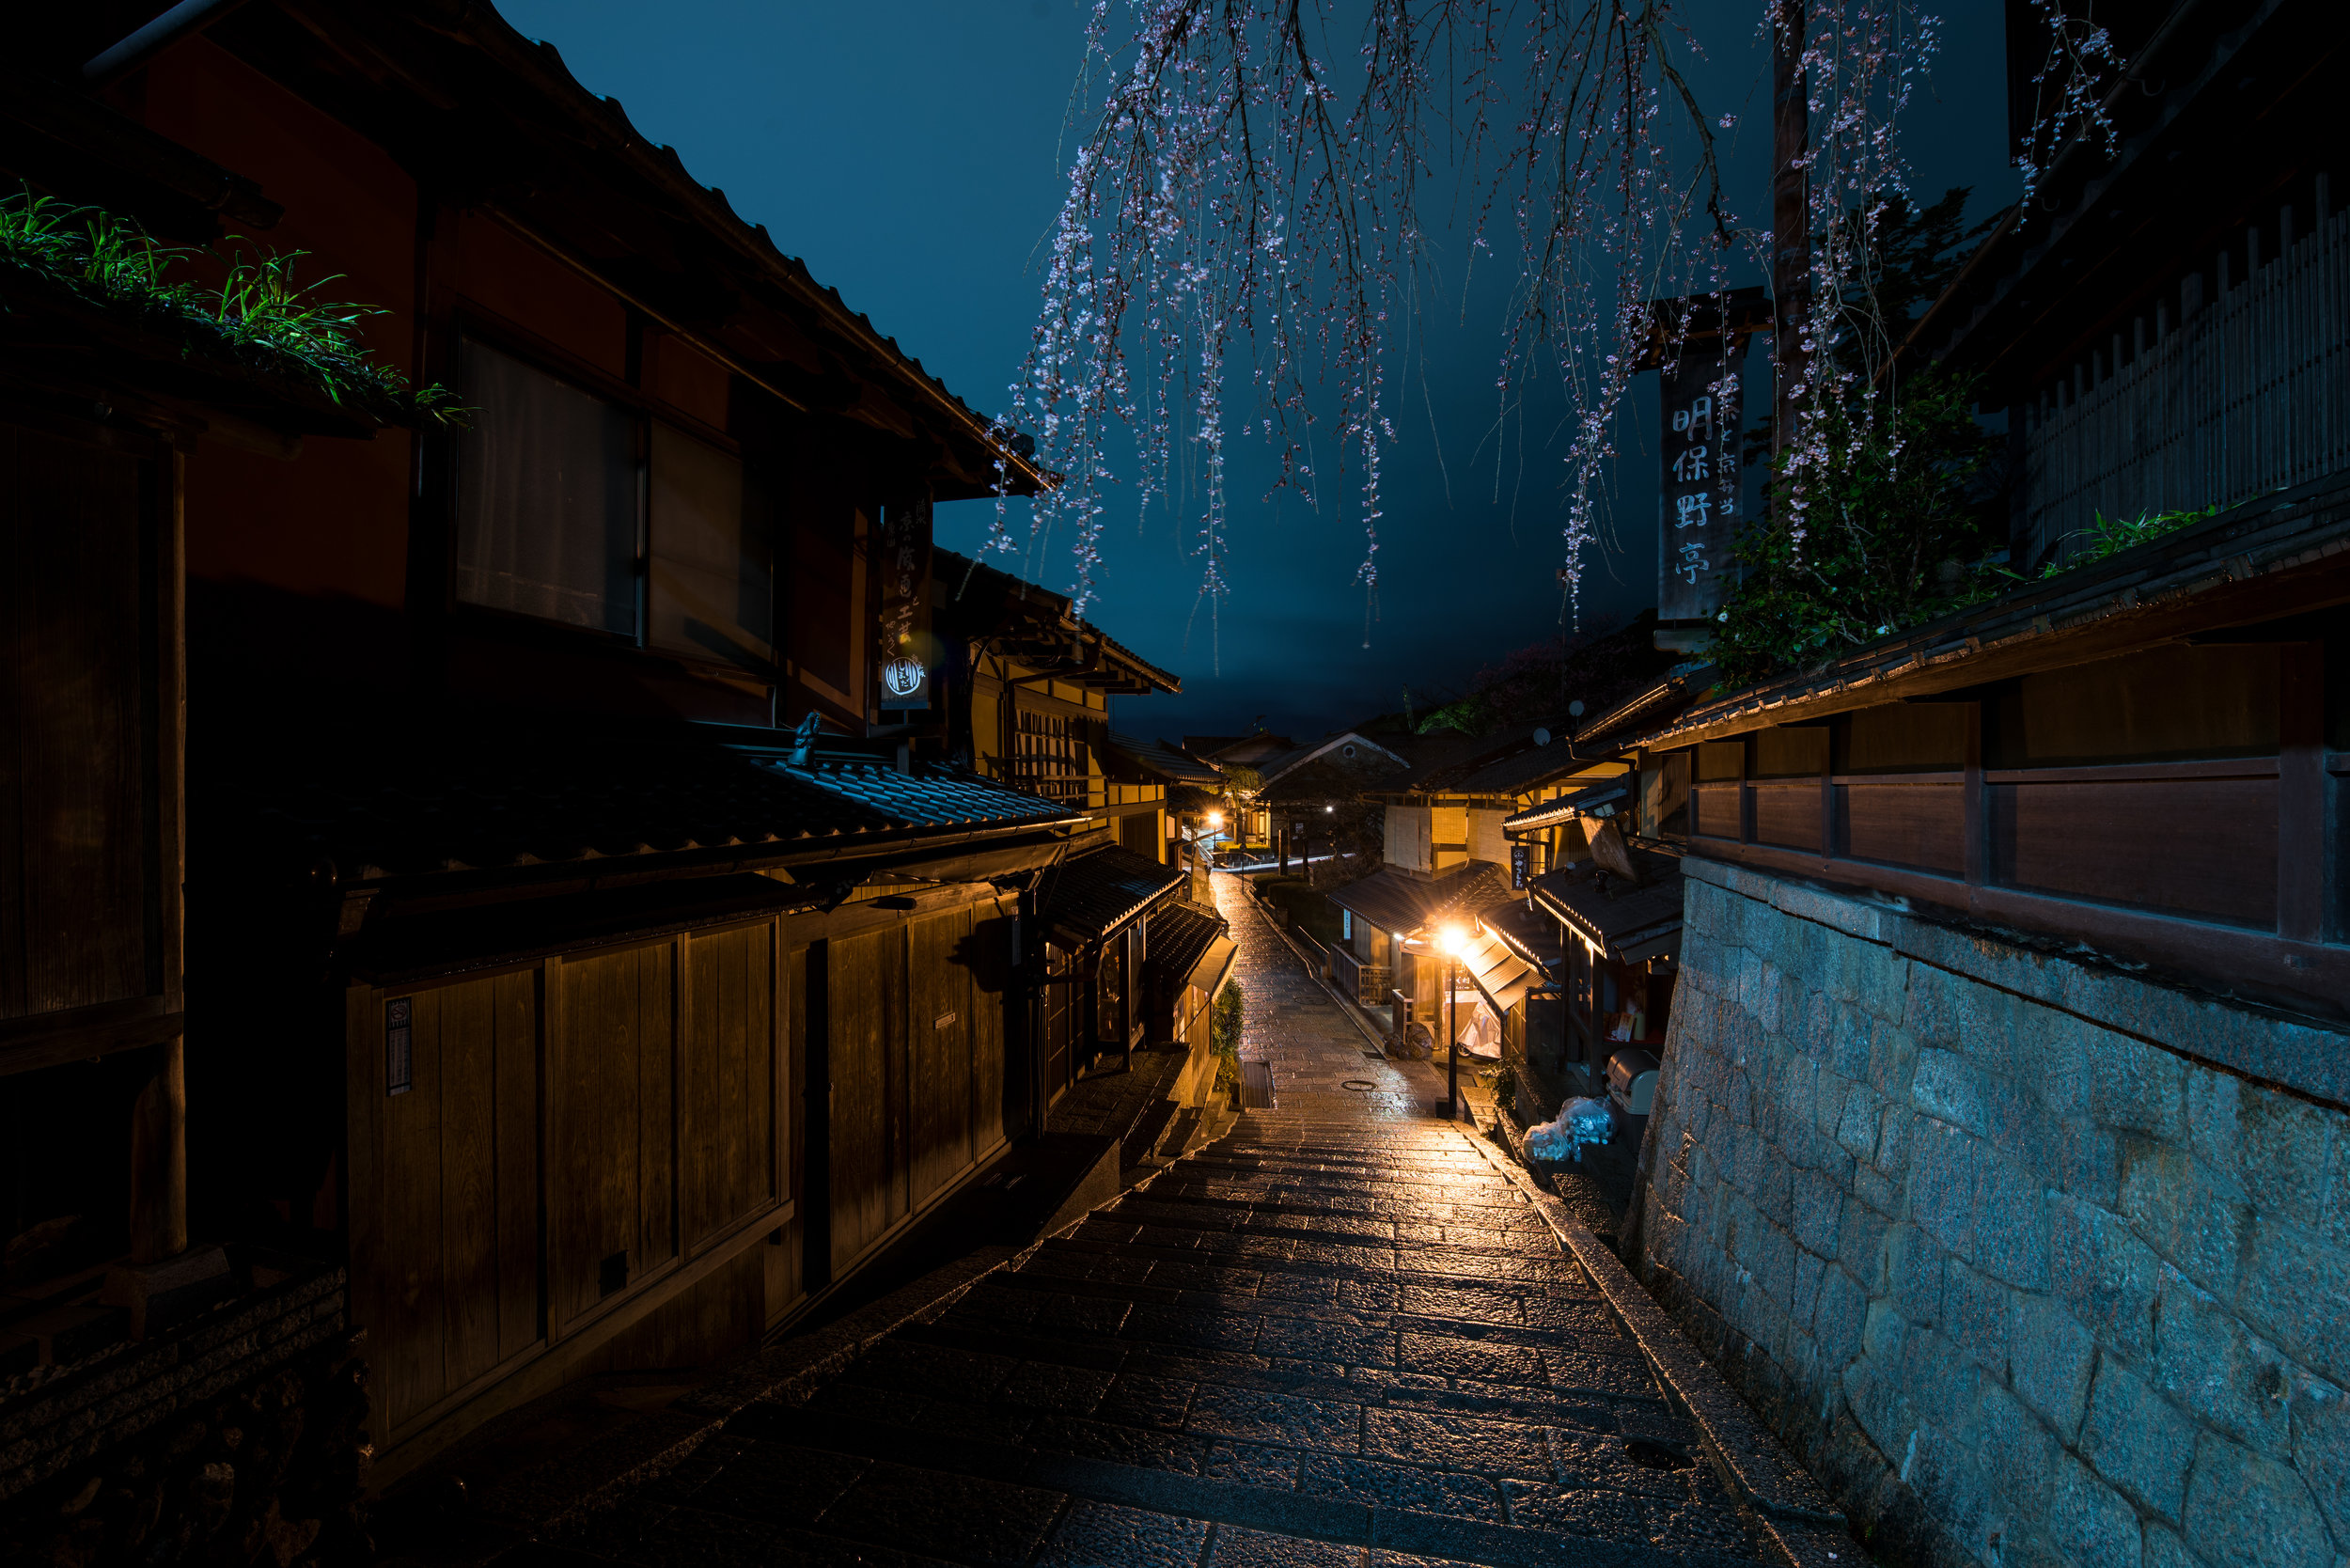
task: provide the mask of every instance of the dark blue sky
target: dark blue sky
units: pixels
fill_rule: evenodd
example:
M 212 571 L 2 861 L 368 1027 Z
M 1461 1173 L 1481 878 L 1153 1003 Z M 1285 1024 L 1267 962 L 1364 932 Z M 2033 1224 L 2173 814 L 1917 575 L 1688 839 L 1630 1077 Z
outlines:
M 1058 210 L 1070 146 L 1062 128 L 1083 40 L 1073 0 L 861 0 L 853 6 L 737 0 L 500 0 L 518 30 L 554 42 L 585 86 L 620 100 L 641 132 L 677 148 L 686 165 L 978 409 L 999 411 L 1027 343 L 1040 295 L 1039 243 Z M 1183 554 L 1196 524 L 1188 510 L 1113 508 L 1094 621 L 1185 680 L 1182 697 L 1124 699 L 1118 725 L 1154 735 L 1242 729 L 1261 713 L 1274 729 L 1310 734 L 1398 705 L 1401 691 L 1455 691 L 1481 666 L 1558 631 L 1561 462 L 1557 397 L 1537 396 L 1496 441 L 1495 305 L 1480 286 L 1462 325 L 1457 297 L 1423 313 L 1420 353 L 1389 400 L 1402 443 L 1387 458 L 1379 619 L 1365 643 L 1365 594 L 1354 582 L 1362 539 L 1353 515 L 1258 499 L 1271 466 L 1249 446 L 1233 448 L 1231 592 L 1214 635 L 1196 595 L 1199 565 Z M 2005 167 L 2002 40 L 1998 0 L 1947 0 L 1944 51 L 1906 136 L 1921 194 L 1971 182 L 1980 212 L 2012 199 L 2014 179 Z M 1682 10 L 1713 56 L 1699 79 L 1711 109 L 1743 116 L 1727 160 L 1731 199 L 1757 220 L 1766 215 L 1767 55 L 1757 32 L 1758 0 L 1692 0 Z M 1586 564 L 1584 615 L 1626 615 L 1654 602 L 1653 378 L 1641 379 L 1624 433 L 1611 549 Z M 991 503 L 941 508 L 939 541 L 967 552 L 985 532 Z M 1065 590 L 1074 569 L 1059 539 L 1017 571 Z

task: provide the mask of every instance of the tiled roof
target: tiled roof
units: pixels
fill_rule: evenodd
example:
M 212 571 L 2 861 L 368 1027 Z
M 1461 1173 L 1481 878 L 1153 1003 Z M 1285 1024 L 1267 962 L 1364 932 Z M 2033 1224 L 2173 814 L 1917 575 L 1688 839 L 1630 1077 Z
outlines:
M 1355 799 L 1364 792 L 1368 783 L 1365 773 L 1323 757 L 1291 770 L 1278 779 L 1267 785 L 1256 797 L 1259 803 L 1270 806 Z
M 1222 776 L 1214 766 L 1163 741 L 1151 741 L 1113 731 L 1109 736 L 1110 748 L 1136 764 L 1172 782 L 1212 787 L 1220 782 Z
M 1888 635 L 1812 670 L 1785 675 L 1641 722 L 1643 745 L 1681 746 L 1804 717 L 1870 707 L 2121 653 L 2193 632 L 2267 619 L 2337 596 L 2350 553 L 2350 470 L 2243 502 L 2218 515 L 2052 577 L 2029 580 L 1995 599 L 1935 621 Z
M 1181 678 L 1145 660 L 1090 622 L 1073 616 L 1073 601 L 1066 596 L 948 549 L 933 548 L 933 578 L 946 596 L 939 608 L 942 619 L 954 619 L 959 605 L 1018 605 L 1029 619 L 1064 635 L 1094 639 L 1128 666 L 1149 684 L 1170 694 L 1181 691 Z
M 634 731 L 614 722 L 394 713 L 235 738 L 198 725 L 189 764 L 190 829 L 200 850 L 240 859 L 258 854 L 327 865 L 341 884 L 727 849 L 788 854 L 796 847 L 917 839 L 940 831 L 1074 823 L 1083 818 L 1056 803 L 944 768 L 919 767 L 909 776 L 877 763 L 825 762 L 813 770 L 791 769 L 778 750 L 734 748 L 682 727 Z
M 918 763 L 909 775 L 877 762 L 854 764 L 825 760 L 806 768 L 793 768 L 786 761 L 771 760 L 760 764 L 792 779 L 807 781 L 845 800 L 868 808 L 899 826 L 968 827 L 1033 821 L 1075 821 L 1080 815 L 1050 799 L 1008 788 L 966 771 Z
M 1502 825 L 1505 832 L 1532 831 L 1559 825 L 1588 812 L 1605 816 L 1628 808 L 1634 782 L 1627 775 L 1600 781 L 1559 799 L 1541 804 L 1505 819 Z
M 1369 792 L 1382 794 L 1422 793 L 1457 764 L 1479 758 L 1492 747 L 1488 740 L 1450 730 L 1443 730 L 1418 735 L 1397 737 L 1380 744 L 1407 759 L 1405 767 L 1374 778 Z
M 1219 942 L 1228 942 L 1228 924 L 1219 914 L 1181 899 L 1161 905 L 1152 913 L 1145 969 L 1148 983 L 1154 995 L 1171 998 Z
M 1539 967 L 1548 977 L 1555 980 L 1565 976 L 1565 950 L 1556 917 L 1533 906 L 1530 900 L 1515 899 L 1490 907 L 1480 915 L 1480 923 L 1511 949 Z
M 1329 892 L 1329 902 L 1383 930 L 1409 933 L 1448 916 L 1472 915 L 1512 897 L 1507 871 L 1488 862 L 1472 862 L 1438 880 L 1425 880 L 1390 866 Z
M 1188 879 L 1181 867 L 1165 865 L 1124 848 L 1110 845 L 1074 857 L 1045 873 L 1037 891 L 1041 916 L 1052 928 L 1083 940 L 1096 939 L 1119 929 L 1185 885 Z
M 1682 928 L 1684 884 L 1679 857 L 1635 849 L 1632 860 L 1644 880 L 1636 888 L 1590 865 L 1550 872 L 1534 880 L 1535 901 L 1619 961 L 1636 961 L 1665 949 Z

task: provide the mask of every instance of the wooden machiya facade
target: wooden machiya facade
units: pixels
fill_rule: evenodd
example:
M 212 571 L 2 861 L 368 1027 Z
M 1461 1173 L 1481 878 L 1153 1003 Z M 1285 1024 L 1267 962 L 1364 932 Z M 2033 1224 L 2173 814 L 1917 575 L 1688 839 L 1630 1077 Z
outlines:
M 2340 1017 L 2350 984 L 2343 840 L 2350 736 L 2349 487 L 2334 479 L 2266 498 L 1847 660 L 1822 678 L 1782 682 L 1695 709 L 1642 743 L 1641 776 L 1685 766 L 1690 782 L 1685 818 L 1657 830 L 1708 857 L 1872 890 L 2005 927 L 2090 945 L 2228 994 Z
M 888 708 L 881 666 L 928 636 L 930 505 L 1038 478 L 941 385 L 483 4 L 434 8 L 226 8 L 94 90 L 55 85 L 148 13 L 102 5 L 39 33 L 58 70 L 10 98 L 0 172 L 67 201 L 99 202 L 176 242 L 248 233 L 385 311 L 360 328 L 376 355 L 469 407 L 462 429 L 376 425 L 316 394 L 175 370 L 117 386 L 15 309 L 0 347 L 11 659 L 0 950 L 0 1065 L 11 1128 L 10 1292 L 54 1231 L 91 1293 L 106 1269 L 220 1251 L 234 1280 L 347 1272 L 348 1325 L 364 1329 L 376 1485 L 389 1482 L 484 1422 L 585 1371 L 718 1358 L 817 1302 L 1043 1115 L 1021 924 L 1041 877 L 1129 800 L 1071 795 L 1051 767 L 971 772 L 950 659 L 931 660 L 932 708 Z M 1086 628 L 1052 700 L 1097 713 L 1106 662 L 1133 690 L 1174 685 Z M 0 1356 L 62 1365 L 84 1319 L 10 1320 Z
M 1105 1054 L 1126 1059 L 1139 1044 L 1204 1036 L 1205 1002 L 1151 964 L 1153 911 L 1178 904 L 1191 890 L 1190 871 L 1172 844 L 1167 796 L 1180 768 L 1155 747 L 1120 741 L 1110 730 L 1110 698 L 1180 692 L 1181 682 L 1073 615 L 1067 598 L 952 552 L 938 551 L 932 588 L 932 621 L 948 659 L 947 743 L 985 776 L 1048 798 L 1087 818 L 1088 831 L 1073 842 L 1068 858 L 1037 878 L 1032 907 L 1043 935 L 1037 1019 L 1035 1093 L 1048 1106 Z M 1206 920 L 1221 934 L 1221 920 L 1209 906 L 1194 905 L 1168 924 Z
M 2339 1018 L 2350 991 L 2343 856 L 2345 750 L 2350 750 L 2350 585 L 2342 567 L 2350 463 L 2342 411 L 2350 405 L 2350 256 L 2335 193 L 2350 151 L 2321 71 L 2342 46 L 2334 8 L 2292 2 L 2242 18 L 2202 7 L 2146 8 L 2125 89 L 2114 95 L 2115 153 L 2074 146 L 2052 166 L 2029 225 L 2013 217 L 1993 233 L 1912 333 L 1904 356 L 1978 375 L 1983 407 L 2008 411 L 2014 468 L 2012 552 L 2027 581 L 1991 604 L 1883 640 L 1821 669 L 1712 698 L 1640 738 L 1641 777 L 1687 781 L 1686 816 L 1658 829 L 1700 855 L 1860 888 L 2123 957 L 2207 989 Z M 2083 565 L 2092 519 L 2216 508 L 2220 514 Z M 2037 100 L 2018 76 L 2018 114 Z
M 1112 698 L 1181 693 L 1181 679 L 1153 666 L 1072 613 L 1068 598 L 954 553 L 937 551 L 932 592 L 933 623 L 949 660 L 947 744 L 983 776 L 1045 796 L 1090 817 L 1128 851 L 1161 862 L 1168 859 L 1167 768 L 1113 742 L 1108 704 Z

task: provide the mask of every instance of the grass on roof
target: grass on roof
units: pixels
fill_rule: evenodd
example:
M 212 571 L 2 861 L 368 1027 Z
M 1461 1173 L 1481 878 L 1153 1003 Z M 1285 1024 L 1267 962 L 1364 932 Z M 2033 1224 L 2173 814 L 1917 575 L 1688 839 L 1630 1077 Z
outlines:
M 358 338 L 359 322 L 386 312 L 375 306 L 321 297 L 335 276 L 299 282 L 295 269 L 305 251 L 279 253 L 160 244 L 132 222 L 92 207 L 76 206 L 25 191 L 0 197 L 0 260 L 118 319 L 178 343 L 182 358 L 224 360 L 309 385 L 337 405 L 392 421 L 462 426 L 467 412 L 447 388 L 435 384 L 415 388 L 401 371 L 372 354 Z M 192 270 L 217 273 L 216 284 L 183 275 Z

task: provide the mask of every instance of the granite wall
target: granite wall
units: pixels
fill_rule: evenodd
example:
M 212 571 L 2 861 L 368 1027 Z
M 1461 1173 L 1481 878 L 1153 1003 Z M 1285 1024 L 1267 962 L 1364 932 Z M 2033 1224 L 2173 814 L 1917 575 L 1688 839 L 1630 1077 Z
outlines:
M 347 1326 L 342 1270 L 314 1267 L 278 1279 L 152 1339 L 129 1343 L 52 1378 L 0 1386 L 0 1563 L 8 1568 L 97 1568 L 101 1565 L 200 1563 L 218 1568 L 291 1568 L 365 1563 L 374 1557 L 361 1504 L 369 1461 L 363 1335 Z
M 1940 923 L 1796 883 L 1691 859 L 1681 981 L 1626 1252 L 1650 1287 L 1839 1496 L 1866 1541 L 1889 1560 L 1924 1564 L 2231 1565 L 2336 1568 L 2350 1542 L 2350 1036 L 2175 990 L 2090 959 Z

